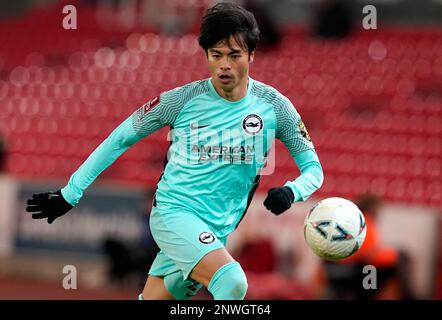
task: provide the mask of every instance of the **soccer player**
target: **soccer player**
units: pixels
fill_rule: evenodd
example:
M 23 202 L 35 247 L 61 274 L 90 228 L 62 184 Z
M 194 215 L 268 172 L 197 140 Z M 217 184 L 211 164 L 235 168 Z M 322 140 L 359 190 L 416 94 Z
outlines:
M 55 192 L 35 194 L 28 202 L 27 211 L 32 212 L 33 219 L 46 219 L 50 223 L 77 205 L 87 187 L 126 150 L 141 139 L 167 125 L 171 127 L 172 139 L 168 154 L 168 160 L 157 186 L 150 218 L 151 231 L 160 251 L 150 269 L 146 284 L 139 299 L 189 299 L 204 285 L 215 299 L 244 299 L 247 289 L 247 280 L 243 270 L 226 249 L 227 237 L 235 230 L 245 214 L 260 180 L 260 173 L 266 162 L 266 157 L 274 139 L 278 138 L 284 143 L 300 170 L 300 176 L 282 186 L 270 189 L 264 202 L 265 207 L 277 216 L 291 207 L 292 203 L 305 200 L 320 187 L 323 181 L 322 168 L 310 138 L 300 116 L 290 101 L 275 89 L 249 77 L 249 67 L 255 57 L 255 51 L 259 36 L 259 29 L 253 14 L 233 3 L 220 3 L 207 10 L 202 20 L 199 44 L 205 51 L 211 78 L 196 81 L 160 94 L 142 106 L 117 127 L 74 173 L 65 187 Z

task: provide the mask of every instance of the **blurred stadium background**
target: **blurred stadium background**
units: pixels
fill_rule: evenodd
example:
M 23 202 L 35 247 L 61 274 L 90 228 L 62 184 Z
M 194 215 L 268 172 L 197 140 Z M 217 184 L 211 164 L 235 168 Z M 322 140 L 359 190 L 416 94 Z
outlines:
M 51 226 L 42 221 L 34 221 L 25 212 L 25 201 L 32 193 L 58 189 L 108 134 L 139 106 L 162 91 L 208 76 L 204 54 L 197 44 L 199 20 L 205 8 L 214 2 L 205 0 L 113 0 L 55 1 L 43 0 L 11 1 L 1 0 L 0 9 L 0 299 L 136 299 L 156 248 L 149 235 L 147 224 L 152 192 L 161 173 L 168 145 L 166 128 L 137 144 L 101 175 L 74 210 Z M 321 198 L 338 196 L 356 200 L 361 194 L 369 192 L 379 195 L 383 201 L 377 220 L 379 246 L 404 255 L 406 260 L 393 259 L 396 264 L 406 263 L 405 274 L 412 296 L 419 299 L 442 299 L 442 210 L 441 181 L 442 147 L 442 2 L 434 0 L 348 1 L 281 0 L 240 2 L 255 12 L 263 33 L 263 41 L 251 70 L 252 77 L 274 86 L 291 99 L 300 112 L 314 142 L 324 169 L 324 186 L 307 202 L 293 206 L 289 213 L 276 217 L 265 211 L 262 202 L 267 190 L 297 176 L 298 170 L 282 144 L 276 143 L 276 171 L 271 175 L 265 176 L 243 223 L 231 237 L 229 248 L 246 270 L 249 281 L 248 299 L 328 299 L 330 280 L 349 276 L 345 269 L 334 273 L 306 247 L 303 237 L 303 220 L 310 207 Z M 376 290 L 375 299 L 400 299 L 406 297 L 397 273 Z M 363 7 L 367 4 L 375 5 L 378 19 L 376 31 L 362 29 Z M 64 5 L 75 5 L 78 29 L 66 30 L 62 26 Z M 77 271 L 77 289 L 63 290 L 63 267 L 74 265 Z M 209 298 L 204 291 L 197 298 Z

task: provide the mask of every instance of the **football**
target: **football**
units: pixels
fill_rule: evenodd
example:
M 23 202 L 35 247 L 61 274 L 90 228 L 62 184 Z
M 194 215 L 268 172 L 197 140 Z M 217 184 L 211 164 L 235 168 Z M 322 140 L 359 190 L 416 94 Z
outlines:
M 306 242 L 315 254 L 326 260 L 337 260 L 347 258 L 359 250 L 365 240 L 366 232 L 366 226 L 364 216 L 357 206 L 352 202 L 346 199 L 337 197 L 332 197 L 320 201 L 313 206 L 306 217 L 304 223 L 304 235 Z

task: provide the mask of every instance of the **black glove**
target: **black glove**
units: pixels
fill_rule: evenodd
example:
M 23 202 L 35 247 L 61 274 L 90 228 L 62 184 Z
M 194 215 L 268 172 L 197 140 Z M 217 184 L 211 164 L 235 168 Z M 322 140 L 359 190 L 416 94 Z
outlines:
M 59 190 L 55 192 L 42 193 L 38 194 L 33 194 L 32 199 L 28 200 L 27 203 L 26 211 L 33 213 L 32 216 L 33 219 L 42 219 L 47 218 L 47 222 L 50 224 L 57 218 L 63 215 L 74 207 L 66 201 L 63 197 L 60 190 Z
M 269 189 L 267 197 L 264 202 L 264 206 L 274 214 L 278 215 L 290 208 L 294 200 L 294 195 L 292 191 L 289 187 L 284 186 L 284 187 L 275 188 Z

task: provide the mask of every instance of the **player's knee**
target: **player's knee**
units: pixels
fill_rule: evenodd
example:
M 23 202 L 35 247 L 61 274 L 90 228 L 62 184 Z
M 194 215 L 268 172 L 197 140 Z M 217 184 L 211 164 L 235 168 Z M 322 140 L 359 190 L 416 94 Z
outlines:
M 248 289 L 248 285 L 247 281 L 246 276 L 243 270 L 240 267 L 239 271 L 241 271 L 241 274 L 238 274 L 233 280 L 232 288 L 231 289 L 231 295 L 233 299 L 238 300 L 243 300 L 246 295 Z
M 203 286 L 197 282 L 190 279 L 186 280 L 183 280 L 183 276 L 181 272 L 175 272 L 164 277 L 164 284 L 168 292 L 173 295 L 174 298 L 178 300 L 187 300 L 192 298 L 199 290 Z
M 219 300 L 243 300 L 247 292 L 248 286 L 246 276 L 243 270 L 238 262 L 232 262 L 225 265 L 216 271 L 211 280 L 208 287 L 209 292 L 213 295 L 214 299 Z

